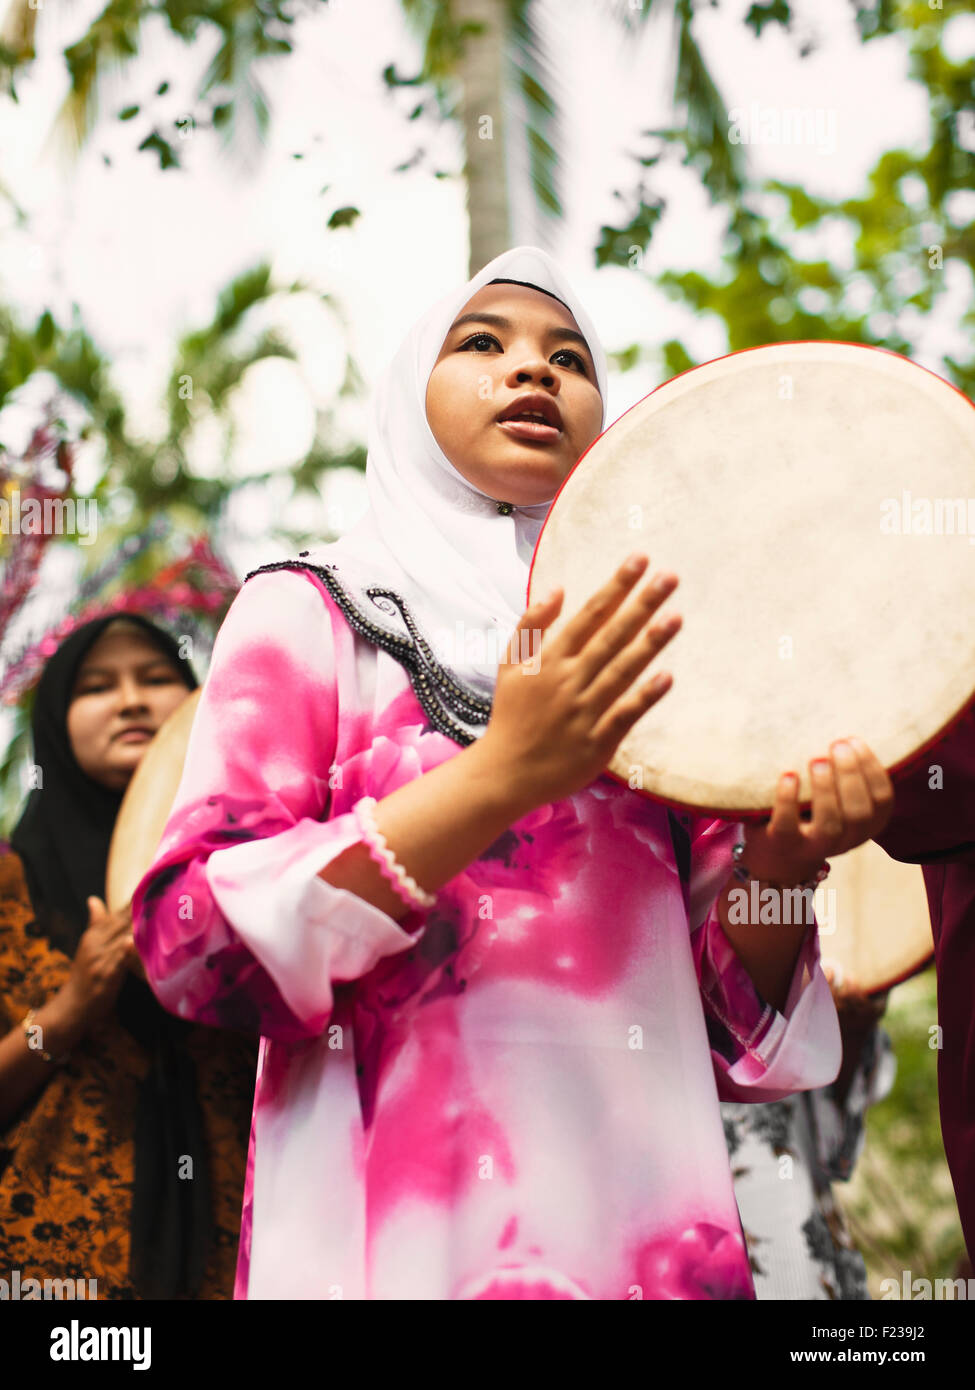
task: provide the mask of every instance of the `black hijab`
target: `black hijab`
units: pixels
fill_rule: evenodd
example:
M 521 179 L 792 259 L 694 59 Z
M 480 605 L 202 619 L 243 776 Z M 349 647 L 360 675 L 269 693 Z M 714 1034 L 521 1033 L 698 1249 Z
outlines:
M 130 1277 L 141 1298 L 169 1298 L 195 1294 L 203 1277 L 209 1249 L 212 1214 L 205 1131 L 197 1094 L 196 1068 L 185 1044 L 190 1025 L 164 1011 L 146 984 L 128 972 L 115 1004 L 116 1018 L 149 1053 L 149 1068 L 140 1088 L 134 1120 L 135 1157 L 130 1236 Z M 67 728 L 67 715 L 76 675 L 85 655 L 110 624 L 122 618 L 143 628 L 148 638 L 173 662 L 190 691 L 198 686 L 197 678 L 174 638 L 141 615 L 116 612 L 77 628 L 48 660 L 38 685 L 32 719 L 33 759 L 41 775 L 9 840 L 22 861 L 35 918 L 28 930 L 72 958 L 88 924 L 87 897 L 94 895 L 104 900 L 107 856 L 123 792 L 105 787 L 84 773 L 74 756 Z M 192 1177 L 187 1176 L 186 1155 L 192 1159 Z

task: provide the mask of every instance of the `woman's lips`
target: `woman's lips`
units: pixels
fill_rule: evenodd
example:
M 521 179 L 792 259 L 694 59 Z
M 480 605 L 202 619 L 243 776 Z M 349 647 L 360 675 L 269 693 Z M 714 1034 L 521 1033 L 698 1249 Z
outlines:
M 591 1300 L 591 1295 L 575 1281 L 557 1270 L 540 1266 L 501 1267 L 469 1282 L 455 1296 L 460 1300 Z
M 140 729 L 128 730 L 116 736 L 116 741 L 126 743 L 150 741 L 153 735 L 151 731 Z
M 561 437 L 562 431 L 551 425 L 537 421 L 509 419 L 497 422 L 502 429 L 515 438 L 528 441 L 557 442 Z

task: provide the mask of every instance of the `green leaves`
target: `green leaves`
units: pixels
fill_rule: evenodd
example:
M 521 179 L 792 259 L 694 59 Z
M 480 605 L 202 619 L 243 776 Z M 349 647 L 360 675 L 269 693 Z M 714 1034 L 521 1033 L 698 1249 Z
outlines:
M 45 311 L 39 319 L 35 332 L 35 339 L 38 349 L 42 352 L 47 352 L 54 342 L 55 328 L 53 317 L 49 311 Z
M 626 225 L 619 227 L 604 225 L 600 228 L 600 238 L 595 249 L 596 266 L 611 264 L 633 267 L 634 262 L 634 247 L 640 254 L 648 248 L 655 227 L 667 206 L 662 199 L 646 202 L 646 194 L 641 185 L 641 195 L 636 212 Z
M 218 48 L 196 91 L 197 103 L 213 92 L 217 94 L 212 113 L 212 125 L 227 137 L 233 134 L 235 105 L 245 110 L 249 120 L 241 125 L 263 137 L 270 121 L 267 100 L 255 70 L 262 61 L 288 56 L 293 48 L 292 30 L 298 16 L 323 0 L 185 0 L 110 0 L 81 37 L 62 51 L 71 86 L 55 120 L 55 129 L 70 135 L 79 150 L 91 134 L 97 114 L 97 97 L 102 75 L 110 67 L 126 64 L 140 52 L 143 19 L 163 15 L 173 33 L 190 46 L 203 33 L 218 35 Z M 0 65 L 7 67 L 6 86 L 14 100 L 13 73 L 35 57 L 31 39 L 36 9 L 24 9 L 29 24 L 16 48 L 0 49 Z M 179 167 L 179 157 L 158 124 L 137 146 L 139 151 L 156 154 L 161 169 Z M 117 119 L 127 123 L 143 113 L 144 103 L 129 102 L 118 112 Z M 163 98 L 170 90 L 169 80 L 156 86 L 154 96 Z
M 663 141 L 660 158 L 676 158 L 698 170 L 713 199 L 727 207 L 726 228 L 720 246 L 722 269 L 714 278 L 699 271 L 662 274 L 657 283 L 670 297 L 696 312 L 716 316 L 724 325 L 729 350 L 803 338 L 833 338 L 884 346 L 910 355 L 917 350 L 921 319 L 946 294 L 952 260 L 975 276 L 975 226 L 954 214 L 953 196 L 975 187 L 975 61 L 950 62 L 940 44 L 947 19 L 968 9 L 962 0 L 946 0 L 943 12 L 912 0 L 899 8 L 881 3 L 858 6 L 860 34 L 864 39 L 898 27 L 909 50 L 912 76 L 927 87 L 930 117 L 927 149 L 884 151 L 857 196 L 833 200 L 777 178 L 757 184 L 725 164 L 716 122 L 717 106 L 702 73 L 701 55 L 687 46 L 677 92 L 700 97 L 699 115 L 683 129 L 647 132 Z M 648 157 L 639 157 L 638 208 L 627 225 L 602 228 L 595 260 L 625 264 L 629 244 L 645 246 L 660 215 L 660 203 L 645 194 L 643 168 L 652 167 Z M 975 388 L 975 351 L 967 361 L 945 353 L 942 371 L 968 394 Z M 758 34 L 767 23 L 786 24 L 788 5 L 752 5 L 746 21 Z M 683 370 L 681 352 L 670 342 L 660 349 L 668 369 Z M 678 14 L 687 32 L 694 11 L 690 0 L 678 0 Z M 975 306 L 961 318 L 970 341 L 975 331 Z
M 690 356 L 681 342 L 671 339 L 664 343 L 661 348 L 667 380 L 697 365 Z
M 752 4 L 745 17 L 745 24 L 753 30 L 756 36 L 760 38 L 766 25 L 773 23 L 788 29 L 792 22 L 791 6 L 784 0 L 773 0 L 773 3 L 763 4 Z
M 684 162 L 697 169 L 713 202 L 740 197 L 745 187 L 746 169 L 743 145 L 731 143 L 727 104 L 716 87 L 692 32 L 693 6 L 689 0 L 677 0 L 678 20 L 674 83 L 674 101 L 677 114 L 684 122 L 683 140 L 686 152 Z
M 139 151 L 152 150 L 158 154 L 159 160 L 159 166 L 161 170 L 180 166 L 180 160 L 173 146 L 160 135 L 158 131 L 154 130 L 138 145 Z
M 335 210 L 329 218 L 326 225 L 330 229 L 352 226 L 361 215 L 359 208 L 347 206 Z

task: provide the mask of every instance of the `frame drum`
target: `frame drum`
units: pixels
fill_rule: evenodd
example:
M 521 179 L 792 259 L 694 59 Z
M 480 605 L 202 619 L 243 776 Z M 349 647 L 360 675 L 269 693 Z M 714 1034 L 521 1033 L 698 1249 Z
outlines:
M 936 740 L 965 709 L 975 686 L 975 407 L 940 377 L 889 351 L 836 342 L 798 342 L 745 350 L 697 367 L 662 385 L 630 409 L 592 444 L 562 484 L 538 537 L 529 578 L 529 604 L 561 584 L 566 594 L 552 633 L 573 616 L 634 549 L 648 553 L 651 571 L 670 569 L 681 581 L 670 601 L 685 624 L 642 679 L 663 668 L 673 672 L 673 687 L 627 732 L 606 771 L 627 785 L 677 807 L 737 820 L 767 815 L 782 771 L 797 771 L 803 803 L 810 799 L 809 763 L 839 737 L 860 736 L 891 773 Z
M 165 720 L 148 746 L 125 791 L 115 823 L 106 868 L 106 904 L 110 911 L 122 910 L 130 902 L 135 889 L 152 862 L 171 811 L 181 779 L 190 732 L 202 687 L 197 687 Z
M 932 959 L 934 947 L 924 876 L 920 866 L 894 861 L 874 841 L 870 841 L 830 860 L 831 872 L 814 896 L 823 965 L 831 965 L 869 994 L 885 990 L 923 969 Z
M 832 873 L 820 888 L 816 904 L 823 960 L 856 979 L 866 993 L 886 988 L 926 965 L 932 954 L 933 943 L 921 868 L 891 860 L 878 846 L 870 842 L 832 861 Z M 168 717 L 148 747 L 123 797 L 111 844 L 106 877 L 107 906 L 117 911 L 129 903 L 135 888 L 153 860 L 180 782 L 193 720 L 201 692 L 198 688 Z M 874 923 L 881 929 L 868 934 L 861 924 Z

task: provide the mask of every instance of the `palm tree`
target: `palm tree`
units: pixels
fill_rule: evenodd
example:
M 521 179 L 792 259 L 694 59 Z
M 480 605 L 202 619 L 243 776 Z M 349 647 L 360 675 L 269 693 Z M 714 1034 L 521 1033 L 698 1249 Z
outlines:
M 221 130 L 228 143 L 235 142 L 235 116 L 243 116 L 241 128 L 264 134 L 269 122 L 269 105 L 254 70 L 260 60 L 292 52 L 292 27 L 301 10 L 328 0 L 264 0 L 257 6 L 250 0 L 224 0 L 217 6 L 210 0 L 110 0 L 79 40 L 63 51 L 71 85 L 52 127 L 51 137 L 78 152 L 92 131 L 97 114 L 98 81 L 107 68 L 125 65 L 139 53 L 143 20 L 164 18 L 175 35 L 190 45 L 202 30 L 217 31 L 220 43 L 202 80 L 196 97 L 207 110 L 199 116 Z M 34 59 L 38 0 L 10 0 L 0 31 L 0 85 L 14 95 L 14 75 Z M 174 146 L 155 127 L 139 147 L 155 149 L 164 168 L 180 162 Z M 119 113 L 120 119 L 131 119 L 140 109 L 131 105 Z M 161 95 L 168 85 L 164 83 L 155 95 Z
M 205 477 L 195 475 L 191 462 L 191 435 L 204 417 L 212 417 L 221 427 L 225 463 L 232 451 L 233 395 L 250 366 L 269 357 L 295 358 L 287 339 L 272 330 L 249 333 L 249 315 L 273 303 L 276 296 L 309 293 L 336 315 L 345 332 L 344 314 L 334 297 L 298 283 L 283 287 L 274 285 L 268 265 L 262 264 L 241 273 L 220 291 L 211 321 L 185 335 L 176 345 L 165 394 L 166 426 L 158 438 L 146 439 L 129 422 L 122 400 L 112 384 L 110 365 L 77 318 L 65 329 L 46 310 L 32 327 L 20 324 L 10 310 L 0 305 L 0 335 L 6 346 L 0 360 L 0 408 L 16 396 L 31 378 L 43 374 L 54 381 L 49 412 L 58 418 L 67 398 L 84 413 L 79 437 L 99 439 L 104 450 L 101 476 L 90 493 L 109 517 L 113 516 L 113 498 L 124 488 L 134 495 L 134 510 L 125 523 L 127 532 L 141 532 L 161 509 L 175 507 L 190 528 L 212 529 L 238 480 L 226 473 Z M 295 489 L 317 490 L 326 469 L 341 466 L 365 466 L 362 449 L 339 453 L 328 443 L 335 427 L 329 414 L 320 411 L 311 447 L 291 472 Z M 356 394 L 362 385 L 358 367 L 347 350 L 339 397 Z M 116 540 L 107 530 L 87 557 L 97 566 Z M 281 530 L 283 540 L 305 539 Z M 260 481 L 271 473 L 251 475 L 250 481 Z
M 470 229 L 469 270 L 471 274 L 511 244 L 511 154 L 525 155 L 532 197 L 543 218 L 542 241 L 547 240 L 546 226 L 562 217 L 560 190 L 564 142 L 555 71 L 542 30 L 540 0 L 402 0 L 405 19 L 423 49 L 421 72 L 407 83 L 432 85 L 442 114 L 461 126 Z M 142 20 L 163 13 L 176 35 L 190 44 L 202 26 L 216 27 L 221 43 L 201 83 L 198 98 L 210 111 L 200 114 L 233 141 L 237 114 L 246 116 L 239 126 L 264 132 L 270 119 L 267 100 L 254 71 L 259 59 L 291 52 L 291 30 L 301 0 L 265 0 L 260 7 L 247 0 L 227 0 L 218 7 L 203 0 L 110 0 L 83 36 L 64 53 L 71 85 L 51 132 L 80 150 L 95 121 L 99 75 L 110 65 L 124 63 L 138 54 Z M 652 14 L 671 22 L 673 49 L 673 101 L 675 117 L 693 150 L 700 154 L 715 197 L 740 188 L 742 150 L 728 141 L 727 112 L 692 32 L 696 0 L 640 0 L 598 0 L 608 20 L 628 34 L 637 34 Z M 16 70 L 33 59 L 36 10 L 29 0 L 10 0 L 0 35 L 0 74 L 5 66 L 10 90 Z M 176 147 L 155 127 L 139 147 L 155 149 L 163 168 L 180 162 Z M 132 104 L 118 114 L 130 120 L 140 109 Z
M 532 194 L 543 217 L 560 219 L 561 123 L 554 70 L 541 32 L 538 0 L 402 0 L 405 18 L 424 49 L 420 79 L 432 83 L 445 114 L 457 119 L 462 129 L 470 234 L 469 275 L 511 245 L 509 145 L 527 149 Z M 673 34 L 673 99 L 675 119 L 685 127 L 690 148 L 705 155 L 717 191 L 740 187 L 744 179 L 741 148 L 729 143 L 727 111 L 693 35 L 694 0 L 674 0 L 669 7 Z M 600 0 L 609 20 L 631 35 L 665 7 L 647 0 L 635 9 L 625 0 Z M 520 110 L 509 103 L 508 94 L 513 87 L 520 97 Z

